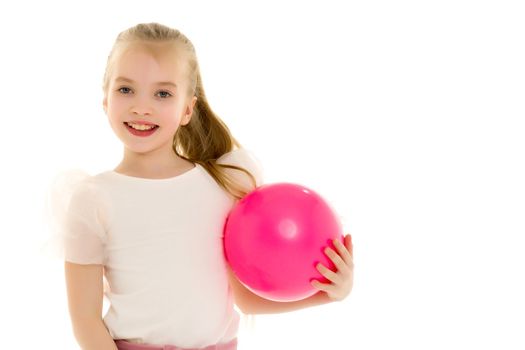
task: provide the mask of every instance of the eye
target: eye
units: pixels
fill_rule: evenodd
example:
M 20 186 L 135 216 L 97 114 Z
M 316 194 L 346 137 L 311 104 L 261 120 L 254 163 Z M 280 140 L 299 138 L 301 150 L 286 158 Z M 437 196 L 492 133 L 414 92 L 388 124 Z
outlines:
M 158 92 L 160 93 L 164 93 L 168 95 L 162 95 L 161 98 L 163 99 L 167 98 L 174 95 L 172 95 L 172 94 L 167 91 L 165 91 L 162 90 Z M 129 94 L 126 92 L 120 91 L 124 89 L 131 90 L 127 87 L 122 87 L 117 90 L 118 91 L 124 94 Z
M 165 91 L 159 91 L 159 93 L 165 93 L 169 95 L 167 96 L 166 97 L 166 98 L 170 96 L 172 96 L 169 92 Z
M 122 87 L 117 90 L 118 91 L 120 92 L 122 89 L 130 89 L 126 87 Z

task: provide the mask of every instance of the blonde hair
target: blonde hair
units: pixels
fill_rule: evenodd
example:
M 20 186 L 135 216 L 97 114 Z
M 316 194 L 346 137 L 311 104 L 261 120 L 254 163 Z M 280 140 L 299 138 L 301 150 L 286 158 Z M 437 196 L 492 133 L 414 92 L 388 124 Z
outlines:
M 178 128 L 174 136 L 172 146 L 175 153 L 180 157 L 192 162 L 200 164 L 226 192 L 232 195 L 237 201 L 256 187 L 256 179 L 247 169 L 233 165 L 216 163 L 217 159 L 226 153 L 242 146 L 233 136 L 224 122 L 213 112 L 208 103 L 203 86 L 198 62 L 194 46 L 188 38 L 178 30 L 153 22 L 151 23 L 140 23 L 119 33 L 108 57 L 102 85 L 103 91 L 106 97 L 117 57 L 126 51 L 131 46 L 137 44 L 155 57 L 164 49 L 177 49 L 178 62 L 185 70 L 188 84 L 187 97 L 197 96 L 197 100 L 189 123 Z M 252 180 L 253 188 L 246 189 L 233 177 L 225 171 L 225 168 L 237 169 L 246 173 Z M 243 314 L 245 323 L 249 332 L 254 330 L 255 315 Z M 167 44 L 161 46 L 155 44 Z
M 177 156 L 201 165 L 227 193 L 231 194 L 237 201 L 256 187 L 256 179 L 249 171 L 244 168 L 233 165 L 216 163 L 217 159 L 226 153 L 243 146 L 234 138 L 226 124 L 213 112 L 208 103 L 203 86 L 198 62 L 194 46 L 188 38 L 178 30 L 153 22 L 151 23 L 140 23 L 119 33 L 108 57 L 102 88 L 106 97 L 108 93 L 109 83 L 112 76 L 116 59 L 119 55 L 127 50 L 131 45 L 138 45 L 156 57 L 156 53 L 171 49 L 177 49 L 177 61 L 185 70 L 188 84 L 187 97 L 197 96 L 197 100 L 189 123 L 185 125 L 180 125 L 174 136 L 172 147 Z M 252 181 L 254 188 L 246 189 L 227 172 L 225 168 L 237 169 L 248 174 Z

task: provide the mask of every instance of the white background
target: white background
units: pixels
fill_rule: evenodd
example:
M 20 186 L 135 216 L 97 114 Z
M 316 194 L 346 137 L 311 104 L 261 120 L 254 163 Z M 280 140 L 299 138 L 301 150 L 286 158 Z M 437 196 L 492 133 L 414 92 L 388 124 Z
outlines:
M 107 56 L 119 32 L 140 22 L 158 22 L 181 30 L 195 44 L 208 101 L 245 148 L 251 149 L 265 165 L 265 183 L 288 181 L 303 184 L 317 191 L 333 205 L 344 220 L 345 231 L 354 235 L 355 285 L 352 294 L 342 302 L 282 314 L 257 316 L 254 334 L 241 327 L 239 349 L 525 349 L 525 264 L 524 243 L 525 227 L 524 13 L 518 1 L 402 1 L 345 2 L 115 1 L 105 3 L 41 1 L 0 4 L 1 54 L 1 155 L 2 203 L 1 265 L 3 281 L 1 291 L 2 349 L 16 344 L 22 348 L 77 349 L 68 317 L 62 263 L 41 257 L 39 247 L 48 234 L 43 213 L 45 195 L 51 180 L 60 171 L 78 167 L 94 174 L 117 166 L 123 149 L 103 114 L 101 84 Z

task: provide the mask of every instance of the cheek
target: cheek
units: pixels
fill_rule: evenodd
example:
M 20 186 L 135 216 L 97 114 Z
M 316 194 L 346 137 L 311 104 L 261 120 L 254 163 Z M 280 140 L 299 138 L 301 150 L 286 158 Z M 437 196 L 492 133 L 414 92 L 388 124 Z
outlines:
M 179 125 L 182 119 L 181 111 L 178 110 L 177 106 L 174 105 L 170 106 L 165 105 L 157 109 L 157 112 L 158 120 L 163 122 L 164 125 L 172 127 L 175 127 Z
M 109 100 L 108 101 L 108 109 L 110 109 L 114 111 L 118 111 L 123 109 L 125 107 L 126 103 L 126 101 L 119 96 L 117 95 L 115 96 L 111 96 L 113 97 Z
M 177 129 L 180 128 L 180 122 L 181 122 L 179 118 L 176 118 L 172 116 L 170 117 L 164 118 L 162 119 L 163 121 L 161 125 L 165 129 L 172 131 Z
M 123 123 L 123 121 L 116 118 L 113 118 L 109 117 L 109 122 L 112 129 L 116 132 L 125 132 L 125 130 L 126 126 Z

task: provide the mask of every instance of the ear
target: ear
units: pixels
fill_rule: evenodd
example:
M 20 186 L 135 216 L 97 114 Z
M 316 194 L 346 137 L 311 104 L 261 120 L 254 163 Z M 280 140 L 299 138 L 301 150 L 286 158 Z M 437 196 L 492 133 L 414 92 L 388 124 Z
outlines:
M 103 106 L 104 111 L 107 115 L 107 96 L 104 96 L 102 104 Z
M 197 101 L 197 97 L 195 96 L 194 95 L 192 99 L 186 108 L 185 114 L 184 115 L 183 120 L 181 123 L 181 125 L 185 125 L 189 123 L 191 119 L 193 113 L 193 109 Z

